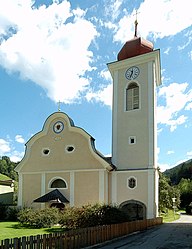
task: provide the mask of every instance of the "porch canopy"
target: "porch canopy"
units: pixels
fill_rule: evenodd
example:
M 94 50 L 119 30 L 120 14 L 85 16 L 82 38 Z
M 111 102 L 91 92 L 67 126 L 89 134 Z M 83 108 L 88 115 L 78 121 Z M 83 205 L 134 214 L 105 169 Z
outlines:
M 69 202 L 64 196 L 58 189 L 54 189 L 54 190 L 34 200 L 33 202 L 43 203 L 48 202 L 52 202 L 65 203 L 69 203 Z

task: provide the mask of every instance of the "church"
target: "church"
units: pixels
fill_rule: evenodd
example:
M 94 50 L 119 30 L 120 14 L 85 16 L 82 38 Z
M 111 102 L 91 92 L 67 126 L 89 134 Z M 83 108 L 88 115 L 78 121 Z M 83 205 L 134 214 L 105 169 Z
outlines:
M 158 216 L 158 185 L 157 152 L 156 107 L 156 87 L 161 86 L 160 63 L 160 50 L 154 50 L 152 43 L 137 36 L 136 28 L 135 35 L 133 39 L 127 41 L 117 55 L 117 61 L 108 63 L 108 68 L 111 74 L 113 81 L 112 131 L 112 153 L 111 157 L 106 157 L 95 148 L 94 138 L 83 129 L 76 126 L 71 118 L 67 114 L 60 111 L 51 114 L 46 120 L 41 131 L 30 138 L 26 145 L 25 155 L 16 168 L 19 175 L 18 200 L 18 206 L 27 206 L 37 208 L 42 208 L 53 205 L 55 202 L 59 204 L 64 208 L 66 206 L 75 206 L 79 207 L 83 205 L 99 203 L 112 204 L 117 205 L 130 215 L 130 220 L 147 219 L 153 218 Z

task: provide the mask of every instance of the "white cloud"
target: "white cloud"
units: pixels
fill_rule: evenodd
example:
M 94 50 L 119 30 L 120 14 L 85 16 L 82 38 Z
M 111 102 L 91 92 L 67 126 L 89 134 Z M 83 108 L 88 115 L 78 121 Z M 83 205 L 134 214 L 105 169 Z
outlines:
M 161 124 L 165 124 L 169 126 L 171 131 L 174 131 L 178 125 L 180 125 L 186 122 L 187 118 L 186 116 L 182 115 L 180 115 L 180 111 L 184 110 L 185 107 L 191 99 L 192 95 L 192 92 L 187 90 L 188 84 L 189 83 L 180 83 L 182 84 L 177 83 L 173 83 L 168 86 L 165 86 L 159 89 L 158 95 L 160 99 L 165 100 L 165 105 L 159 105 L 157 108 L 157 122 Z
M 168 169 L 172 168 L 173 167 L 168 164 L 158 164 L 158 168 L 159 167 L 161 172 L 163 172 Z
M 24 155 L 24 152 L 20 152 L 16 150 L 15 149 L 12 143 L 12 141 L 8 135 L 7 137 L 7 141 L 1 138 L 0 139 L 0 154 L 1 158 L 3 156 L 7 156 L 9 157 L 11 161 L 16 162 L 20 162 Z M 22 142 L 24 141 L 21 135 L 17 135 L 15 138 L 15 139 L 18 143 L 19 141 Z
M 170 49 L 172 48 L 168 47 L 164 52 L 164 54 L 165 54 L 169 55 Z
M 133 15 L 130 15 L 122 17 L 118 23 L 116 28 L 114 29 L 116 33 L 115 33 L 114 37 L 114 41 L 121 41 L 123 43 L 129 39 L 127 38 L 133 38 L 134 32 L 134 21 L 135 17 Z M 109 24 L 108 25 L 109 27 Z
M 15 137 L 15 141 L 22 144 L 26 142 L 25 141 L 23 137 L 21 136 L 23 135 L 16 135 Z
M 105 10 L 105 16 L 110 16 L 110 20 L 111 18 L 114 22 L 116 19 L 120 15 L 121 11 L 120 13 L 120 8 L 122 4 L 123 0 L 109 0 L 107 1 L 105 0 L 105 6 L 104 4 Z
M 189 103 L 188 103 L 185 109 L 186 110 L 191 110 L 192 108 L 192 102 L 191 102 Z
M 152 0 L 144 0 L 138 9 L 138 13 L 139 31 L 141 32 L 141 36 L 146 37 L 151 34 L 156 38 L 162 38 L 167 36 L 174 35 L 188 27 L 191 26 L 192 20 L 191 9 L 187 6 L 189 6 L 191 1 L 189 0 L 177 1 L 179 0 L 160 0 L 156 1 Z M 117 31 L 114 37 L 114 40 L 124 42 L 129 38 L 133 37 L 134 31 L 135 8 L 131 14 L 123 17 L 122 18 L 117 25 Z
M 89 101 L 101 102 L 102 103 L 105 105 L 110 106 L 108 107 L 112 108 L 112 101 L 113 87 L 112 83 L 106 86 L 102 86 L 101 85 L 100 90 L 96 91 L 89 90 L 89 91 L 86 95 L 86 99 Z M 107 70 L 102 70 L 100 73 L 100 77 L 104 79 L 105 81 L 110 82 L 112 80 L 110 72 Z
M 24 152 L 13 151 L 9 156 L 11 161 L 13 162 L 17 162 L 21 161 L 24 155 Z
M 0 156 L 2 156 L 6 153 L 10 152 L 11 150 L 10 143 L 9 142 L 5 140 L 0 138 Z
M 186 41 L 184 45 L 180 46 L 178 46 L 178 50 L 183 50 L 184 49 L 191 44 L 192 38 L 192 31 L 191 30 L 187 32 L 184 36 L 188 38 L 188 39 L 187 43 Z
M 192 22 L 191 10 L 187 7 L 190 3 L 190 0 L 185 0 L 181 1 L 175 0 L 160 0 L 156 1 L 152 0 L 145 0 L 140 6 L 139 10 L 140 14 L 139 18 L 142 32 L 144 32 L 146 38 L 149 33 L 153 33 L 157 37 L 162 38 L 166 36 L 174 35 L 186 28 L 190 26 Z M 148 13 L 150 9 L 150 14 Z
M 101 77 L 108 81 L 111 81 L 112 80 L 110 72 L 107 70 L 102 70 L 100 74 Z
M 168 151 L 167 150 L 167 155 L 168 155 L 176 153 L 172 150 Z
M 182 163 L 187 161 L 189 159 L 187 158 L 183 159 L 182 159 L 178 161 L 172 166 L 171 167 L 171 168 L 177 166 Z
M 43 6 L 36 8 L 32 7 L 33 1 L 28 0 L 24 1 L 16 0 L 7 0 L 4 2 L 0 1 L 0 39 L 1 43 L 0 50 L 0 63 L 8 72 L 19 72 L 22 78 L 29 79 L 44 88 L 50 98 L 55 101 L 61 100 L 63 102 L 68 103 L 72 102 L 79 97 L 79 94 L 85 90 L 85 87 L 89 85 L 89 81 L 84 76 L 85 72 L 93 70 L 90 65 L 93 55 L 89 48 L 91 43 L 97 35 L 96 29 L 93 24 L 84 18 L 85 12 L 80 9 L 72 10 L 69 2 L 65 0 L 60 3 L 55 1 L 47 7 Z M 72 22 L 67 22 L 70 16 Z
M 189 158 L 184 158 L 186 159 L 182 159 L 178 161 L 174 164 L 173 165 L 167 164 L 158 164 L 159 168 L 160 166 L 160 171 L 163 172 L 168 169 L 170 169 L 176 166 L 177 166 L 182 163 L 187 161 Z
M 91 92 L 87 93 L 86 97 L 88 101 L 92 101 L 101 102 L 110 107 L 111 109 L 112 107 L 112 84 L 108 84 L 110 85 L 107 85 L 107 87 L 103 87 L 102 89 L 97 92 L 89 91 Z
M 169 120 L 167 124 L 168 125 L 170 126 L 170 131 L 173 132 L 177 127 L 177 126 L 185 123 L 187 119 L 187 117 L 183 115 L 179 116 L 177 119 L 173 120 Z
M 190 157 L 192 157 L 192 151 L 188 151 L 190 152 L 187 152 L 187 156 Z

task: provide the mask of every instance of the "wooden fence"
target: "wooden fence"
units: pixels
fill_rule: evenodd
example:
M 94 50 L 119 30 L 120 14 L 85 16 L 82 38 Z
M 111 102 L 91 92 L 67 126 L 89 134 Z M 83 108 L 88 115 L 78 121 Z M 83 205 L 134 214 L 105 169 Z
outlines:
M 146 230 L 149 227 L 157 225 L 162 224 L 162 218 L 158 217 L 158 218 L 151 219 L 138 221 L 129 222 L 117 224 L 108 225 L 86 228 L 76 230 L 72 230 L 62 233 L 58 233 L 48 234 L 33 236 L 18 238 L 1 240 L 0 249 L 74 249 L 83 248 L 97 244 L 119 237 L 138 231 Z

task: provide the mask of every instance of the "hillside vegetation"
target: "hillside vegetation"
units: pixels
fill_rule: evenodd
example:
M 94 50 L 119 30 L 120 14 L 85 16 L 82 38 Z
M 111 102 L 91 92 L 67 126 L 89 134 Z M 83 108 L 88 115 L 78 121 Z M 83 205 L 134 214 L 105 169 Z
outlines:
M 18 163 L 12 162 L 9 157 L 5 156 L 2 156 L 0 159 L 0 174 L 5 175 L 0 177 L 4 178 L 2 177 L 6 178 L 6 176 L 11 179 L 17 181 L 18 181 L 18 175 L 16 171 L 14 170 Z M 9 180 L 7 179 L 1 179 L 4 180 Z
M 168 179 L 170 185 L 179 190 L 180 194 L 180 206 L 181 208 L 185 208 L 188 213 L 192 213 L 192 159 L 182 163 L 171 169 L 165 171 L 163 174 L 166 179 Z
M 0 181 L 4 181 L 11 180 L 11 178 L 7 176 L 0 173 Z
M 192 159 L 191 159 L 178 165 L 170 169 L 165 171 L 163 174 L 168 177 L 173 185 L 178 185 L 182 178 L 184 179 L 188 179 L 192 180 Z

